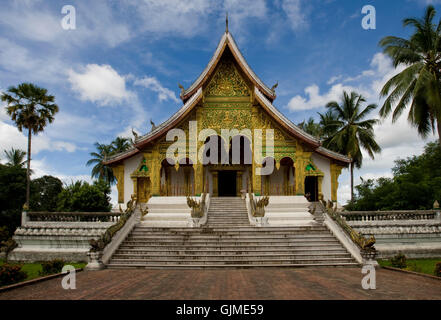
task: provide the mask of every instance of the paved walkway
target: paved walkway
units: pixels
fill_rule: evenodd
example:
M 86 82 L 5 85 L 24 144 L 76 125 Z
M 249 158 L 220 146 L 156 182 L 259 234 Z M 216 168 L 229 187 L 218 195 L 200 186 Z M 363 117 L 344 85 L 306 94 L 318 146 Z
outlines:
M 7 299 L 48 299 L 52 300 L 67 299 L 222 299 L 230 300 L 237 299 L 397 299 L 441 299 L 441 281 L 435 279 L 383 269 L 377 269 L 377 290 L 363 290 L 361 286 L 362 273 L 360 268 L 325 268 L 271 269 L 190 270 L 107 270 L 91 272 L 81 272 L 77 274 L 77 290 L 64 290 L 61 286 L 61 278 L 54 279 L 2 293 L 0 293 L 0 300 Z

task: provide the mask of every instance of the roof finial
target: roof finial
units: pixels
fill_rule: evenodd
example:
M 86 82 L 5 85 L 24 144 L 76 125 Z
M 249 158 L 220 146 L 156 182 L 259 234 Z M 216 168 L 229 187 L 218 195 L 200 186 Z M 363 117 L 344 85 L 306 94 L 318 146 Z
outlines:
M 228 12 L 226 12 L 226 33 L 228 33 L 229 32 L 228 27 Z

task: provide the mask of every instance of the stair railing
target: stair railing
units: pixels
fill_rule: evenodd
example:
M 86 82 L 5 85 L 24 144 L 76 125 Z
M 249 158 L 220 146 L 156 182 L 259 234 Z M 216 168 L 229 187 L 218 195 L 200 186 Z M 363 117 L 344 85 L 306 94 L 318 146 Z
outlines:
M 136 195 L 132 195 L 130 200 L 127 202 L 126 209 L 123 211 L 120 206 L 121 216 L 117 223 L 111 226 L 97 239 L 91 239 L 89 243 L 91 247 L 88 254 L 89 262 L 85 269 L 92 270 L 98 270 L 104 268 L 104 264 L 108 262 L 113 254 L 122 242 L 131 231 L 137 222 L 141 220 L 141 210 L 136 210 L 138 206 L 138 203 Z M 144 209 L 142 214 L 146 214 L 148 209 Z
M 324 215 L 328 215 L 332 219 L 357 247 L 362 258 L 364 263 L 376 263 L 374 260 L 377 254 L 377 251 L 375 247 L 376 240 L 373 235 L 368 238 L 362 234 L 354 230 L 346 221 L 338 211 L 336 206 L 330 201 L 326 202 L 323 200 L 319 202 L 319 204 L 324 212 Z
M 267 218 L 265 218 L 265 208 L 269 202 L 269 197 L 265 196 L 258 200 L 254 199 L 254 196 L 251 190 L 251 183 L 249 179 L 247 179 L 248 192 L 247 195 L 246 204 L 248 215 L 249 220 L 252 225 L 257 226 L 265 226 L 267 223 Z

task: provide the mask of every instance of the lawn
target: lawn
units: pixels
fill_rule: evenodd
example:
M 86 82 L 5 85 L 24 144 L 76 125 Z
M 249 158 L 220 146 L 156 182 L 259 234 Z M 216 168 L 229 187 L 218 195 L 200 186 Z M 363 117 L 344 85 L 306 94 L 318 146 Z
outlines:
M 42 265 L 39 263 L 23 263 L 22 266 L 21 270 L 27 273 L 27 277 L 25 281 L 34 279 L 40 277 L 41 277 L 40 273 L 42 270 Z M 70 263 L 66 262 L 66 265 L 71 265 L 75 267 L 76 269 L 85 267 L 86 263 Z M 0 266 L 1 266 L 5 263 L 4 260 L 0 260 Z M 14 265 L 19 263 L 13 263 L 11 262 L 10 264 Z
M 434 272 L 436 263 L 441 262 L 441 258 L 437 258 L 439 259 L 407 259 L 407 268 L 405 268 L 405 270 L 434 275 Z M 377 260 L 381 267 L 382 266 L 392 266 L 390 260 Z

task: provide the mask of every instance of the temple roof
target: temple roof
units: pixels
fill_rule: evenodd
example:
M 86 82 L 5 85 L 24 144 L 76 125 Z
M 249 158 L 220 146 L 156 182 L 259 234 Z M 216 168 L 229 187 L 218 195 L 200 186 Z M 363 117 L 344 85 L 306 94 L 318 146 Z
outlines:
M 350 163 L 352 159 L 322 147 L 319 139 L 305 132 L 282 114 L 272 103 L 276 96 L 273 90 L 268 88 L 257 76 L 248 65 L 236 44 L 232 36 L 227 29 L 223 35 L 215 52 L 208 65 L 197 79 L 187 90 L 182 89 L 181 95 L 184 105 L 174 114 L 167 120 L 155 128 L 150 132 L 136 139 L 133 147 L 126 151 L 113 156 L 107 159 L 104 164 L 108 165 L 117 163 L 137 154 L 149 144 L 159 138 L 178 125 L 202 99 L 203 93 L 203 85 L 208 80 L 215 69 L 223 54 L 227 45 L 242 70 L 252 82 L 254 85 L 254 97 L 271 117 L 289 133 L 293 136 L 300 140 L 316 152 L 328 158 L 345 163 Z
M 215 69 L 226 47 L 228 46 L 242 70 L 253 83 L 257 87 L 261 90 L 270 101 L 273 101 L 276 97 L 275 92 L 263 83 L 263 82 L 254 72 L 248 64 L 237 46 L 233 37 L 227 29 L 223 35 L 214 54 L 206 67 L 200 75 L 188 89 L 181 90 L 180 98 L 185 101 L 197 91 L 197 89 L 201 88 L 208 79 Z

